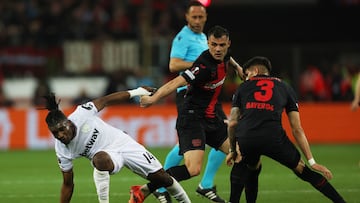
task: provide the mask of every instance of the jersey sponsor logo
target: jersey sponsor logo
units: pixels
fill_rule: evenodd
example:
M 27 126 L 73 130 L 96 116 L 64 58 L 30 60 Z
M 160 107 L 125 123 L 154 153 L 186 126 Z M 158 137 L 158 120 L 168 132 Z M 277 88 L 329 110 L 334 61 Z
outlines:
M 259 109 L 263 110 L 274 111 L 274 105 L 268 103 L 254 102 L 247 102 L 246 105 L 246 109 Z
M 97 138 L 99 134 L 99 131 L 96 129 L 95 128 L 91 138 L 90 139 L 86 145 L 85 148 L 84 152 L 81 153 L 80 156 L 88 157 L 89 155 L 90 150 L 93 146 L 94 145 Z
M 93 107 L 92 103 L 88 102 L 89 103 L 82 104 L 81 107 L 87 110 L 91 110 Z
M 225 80 L 225 76 L 223 79 L 216 83 L 208 83 L 203 86 L 205 89 L 215 89 L 220 86 L 223 85 L 223 84 Z

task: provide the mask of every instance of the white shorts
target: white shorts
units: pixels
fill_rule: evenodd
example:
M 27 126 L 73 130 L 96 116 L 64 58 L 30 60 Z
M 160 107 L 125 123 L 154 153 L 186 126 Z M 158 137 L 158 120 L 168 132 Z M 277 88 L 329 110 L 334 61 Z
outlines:
M 162 165 L 153 154 L 148 151 L 145 147 L 134 141 L 131 141 L 125 145 L 127 147 L 123 147 L 117 151 L 103 150 L 109 154 L 114 164 L 114 170 L 110 173 L 113 174 L 118 173 L 122 168 L 124 166 L 128 168 L 135 173 L 146 179 L 146 178 L 150 173 L 154 173 L 162 168 Z

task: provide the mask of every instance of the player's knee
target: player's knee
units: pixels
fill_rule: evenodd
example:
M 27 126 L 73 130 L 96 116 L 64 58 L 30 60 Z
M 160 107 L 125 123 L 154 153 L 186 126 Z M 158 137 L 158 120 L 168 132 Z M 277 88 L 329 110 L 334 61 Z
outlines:
M 306 167 L 305 163 L 301 160 L 300 160 L 295 168 L 293 168 L 293 171 L 297 174 L 302 174 Z
M 299 166 L 299 165 L 294 169 L 294 173 L 300 178 L 305 181 L 309 182 L 311 178 L 312 174 L 312 171 L 306 166 Z
M 168 187 L 172 185 L 173 183 L 173 178 L 167 173 L 163 170 L 160 170 L 154 173 L 149 174 L 147 178 L 150 181 L 152 188 L 156 189 L 162 187 Z M 151 189 L 150 187 L 149 189 Z
M 105 152 L 103 151 L 101 151 L 97 153 L 93 156 L 92 162 L 95 168 L 102 171 L 113 171 L 114 167 L 113 163 L 110 156 Z
M 191 177 L 196 176 L 198 176 L 200 173 L 201 172 L 201 168 L 197 166 L 193 165 L 188 167 L 187 168 L 189 173 Z

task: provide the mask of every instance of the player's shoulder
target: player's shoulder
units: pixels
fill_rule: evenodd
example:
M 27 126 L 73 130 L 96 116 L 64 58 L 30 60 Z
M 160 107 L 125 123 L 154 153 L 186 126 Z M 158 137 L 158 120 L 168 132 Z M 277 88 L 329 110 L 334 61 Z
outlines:
M 79 121 L 88 119 L 95 115 L 98 112 L 93 102 L 88 102 L 77 106 L 74 112 L 71 113 L 68 117 L 69 120 L 71 120 L 76 123 L 77 122 Z
M 198 60 L 199 60 L 209 63 L 216 62 L 213 58 L 208 49 L 203 51 L 202 51 L 198 58 Z
M 97 112 L 97 108 L 96 108 L 94 103 L 91 101 L 88 102 L 80 105 L 78 105 L 76 109 L 73 113 L 84 111 L 89 112 Z
M 57 139 L 55 139 L 54 144 L 55 152 L 58 154 L 66 153 L 64 152 L 68 150 L 67 149 L 66 145 Z
M 194 65 L 202 65 L 203 68 L 209 68 L 215 64 L 208 50 L 206 50 L 202 52 L 197 58 L 194 62 Z

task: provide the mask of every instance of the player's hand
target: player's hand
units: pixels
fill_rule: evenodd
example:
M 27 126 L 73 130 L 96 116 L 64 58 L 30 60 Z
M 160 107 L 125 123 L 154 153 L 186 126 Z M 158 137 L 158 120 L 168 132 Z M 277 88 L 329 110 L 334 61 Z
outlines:
M 140 107 L 145 107 L 143 108 L 151 106 L 153 104 L 151 96 L 141 96 L 140 99 Z
M 225 158 L 226 163 L 228 166 L 232 166 L 233 164 L 233 152 L 228 153 L 226 156 L 226 160 Z
M 233 163 L 239 163 L 242 159 L 242 158 L 239 146 L 240 145 L 236 144 L 236 150 L 228 153 L 226 157 L 226 164 L 229 166 L 233 165 Z
M 227 154 L 226 159 L 226 163 L 228 166 L 232 166 L 235 163 L 239 163 L 242 159 L 242 157 L 240 153 L 235 152 L 231 152 Z
M 329 180 L 333 178 L 333 176 L 330 170 L 324 166 L 317 163 L 315 163 L 315 164 L 311 166 L 311 168 L 323 174 L 325 178 Z
M 242 81 L 245 81 L 247 79 L 246 76 L 243 71 L 243 68 L 240 66 L 241 71 L 238 72 L 238 75 Z
M 226 157 L 226 163 L 228 166 L 232 166 L 234 163 L 234 161 L 237 157 L 237 153 L 235 152 L 229 152 Z
M 356 111 L 359 107 L 360 106 L 360 102 L 356 100 L 353 100 L 351 104 L 351 109 L 352 111 Z

